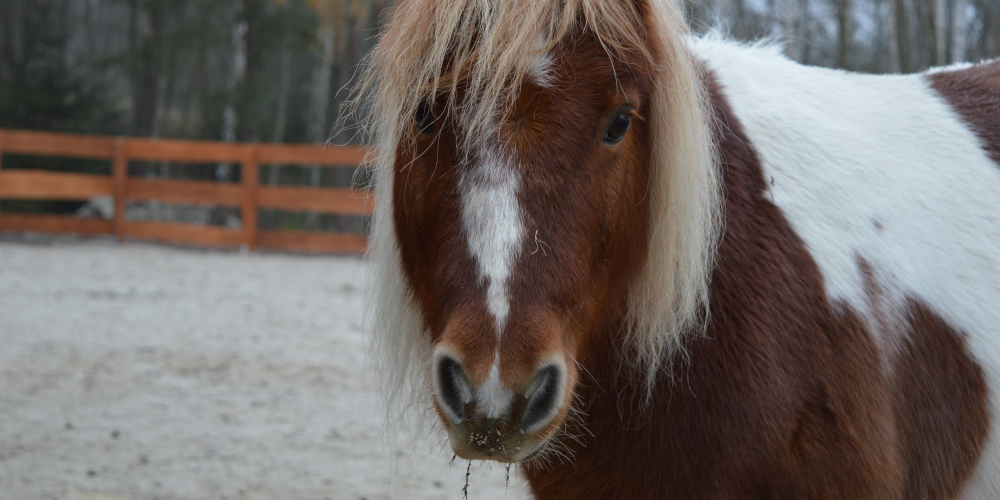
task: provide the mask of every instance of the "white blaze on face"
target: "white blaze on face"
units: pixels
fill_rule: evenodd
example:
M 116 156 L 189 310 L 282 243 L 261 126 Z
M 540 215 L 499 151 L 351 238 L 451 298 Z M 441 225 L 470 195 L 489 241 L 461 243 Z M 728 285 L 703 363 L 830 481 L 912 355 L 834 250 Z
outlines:
M 499 418 L 506 414 L 514 394 L 507 389 L 500 379 L 499 366 L 499 354 L 497 350 L 494 355 L 494 360 L 487 380 L 482 386 L 477 389 L 476 394 L 480 407 L 487 418 Z
M 550 88 L 554 86 L 554 79 L 553 70 L 554 62 L 549 54 L 541 54 L 533 61 L 530 67 L 529 72 L 533 82 L 541 87 Z
M 498 342 L 488 379 L 477 391 L 477 398 L 488 418 L 498 418 L 506 412 L 513 395 L 500 380 L 499 363 L 499 341 L 505 327 L 510 308 L 508 281 L 522 244 L 524 233 L 522 210 L 517 196 L 520 185 L 520 175 L 509 158 L 494 150 L 480 156 L 474 166 L 462 175 L 460 182 L 462 221 L 471 254 L 477 261 L 480 281 L 487 285 L 486 297 L 487 307 L 493 318 Z
M 520 174 L 503 155 L 493 151 L 481 156 L 472 169 L 464 173 L 460 181 L 462 220 L 470 252 L 477 262 L 480 280 L 487 284 L 487 307 L 494 318 L 497 336 L 502 334 L 509 311 L 509 302 L 507 282 L 522 244 L 524 232 L 521 209 L 517 196 L 520 185 Z

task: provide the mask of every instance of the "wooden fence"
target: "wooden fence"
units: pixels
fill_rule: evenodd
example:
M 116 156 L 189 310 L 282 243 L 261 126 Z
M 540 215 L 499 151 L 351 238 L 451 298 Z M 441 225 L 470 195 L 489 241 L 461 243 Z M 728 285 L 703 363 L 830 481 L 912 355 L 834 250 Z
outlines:
M 120 241 L 125 238 L 225 248 L 239 247 L 329 253 L 361 253 L 365 248 L 366 238 L 360 234 L 293 231 L 267 231 L 258 229 L 257 216 L 259 208 L 366 216 L 371 214 L 371 202 L 366 192 L 332 188 L 259 185 L 258 170 L 261 164 L 341 166 L 358 166 L 366 154 L 362 148 L 350 146 L 325 147 L 310 145 L 255 144 L 91 136 L 0 129 L 0 153 L 105 160 L 112 161 L 111 176 L 31 170 L 3 170 L 0 163 L 0 198 L 60 200 L 82 200 L 105 195 L 113 196 L 114 212 L 112 220 L 51 215 L 0 214 L 0 231 L 31 231 L 47 233 L 114 234 Z M 125 220 L 125 209 L 127 200 L 158 200 L 166 203 L 241 207 L 242 224 L 240 229 L 177 223 Z M 242 164 L 242 182 L 238 184 L 206 181 L 172 180 L 148 180 L 128 176 L 129 161 L 157 161 Z

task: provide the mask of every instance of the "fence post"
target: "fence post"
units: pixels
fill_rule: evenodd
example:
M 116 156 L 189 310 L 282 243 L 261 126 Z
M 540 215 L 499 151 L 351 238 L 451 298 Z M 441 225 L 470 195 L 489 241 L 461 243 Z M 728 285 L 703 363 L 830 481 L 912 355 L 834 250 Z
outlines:
M 114 154 L 112 166 L 113 197 L 114 203 L 113 228 L 118 241 L 120 244 L 123 240 L 125 228 L 126 187 L 128 172 L 128 163 L 126 153 L 126 148 L 125 139 L 121 137 L 116 137 L 114 145 Z
M 258 179 L 258 157 L 256 145 L 248 145 L 241 166 L 242 187 L 243 195 L 242 199 L 241 216 L 243 231 L 243 243 L 249 251 L 255 250 L 257 235 L 257 219 L 258 209 L 257 205 Z

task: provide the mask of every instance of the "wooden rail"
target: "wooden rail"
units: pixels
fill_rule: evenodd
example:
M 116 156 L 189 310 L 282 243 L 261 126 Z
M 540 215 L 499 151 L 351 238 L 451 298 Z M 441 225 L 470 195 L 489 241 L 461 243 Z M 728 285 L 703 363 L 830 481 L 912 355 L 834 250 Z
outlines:
M 112 175 L 93 175 L 32 170 L 3 170 L 0 163 L 0 199 L 84 200 L 98 196 L 113 196 L 115 211 L 111 220 L 49 215 L 0 214 L 0 231 L 32 231 L 48 233 L 115 234 L 120 241 L 126 238 L 226 248 L 240 247 L 327 253 L 361 253 L 367 242 L 363 235 L 297 231 L 260 231 L 257 227 L 257 215 L 260 208 L 368 216 L 373 208 L 367 192 L 341 189 L 259 185 L 259 164 L 342 166 L 359 166 L 367 151 L 355 146 L 322 147 L 311 145 L 256 144 L 107 137 L 0 129 L 0 155 L 13 154 L 106 160 L 112 163 Z M 243 227 L 236 229 L 176 223 L 124 220 L 127 200 L 157 200 L 169 203 L 240 207 Z M 128 161 L 161 161 L 242 164 L 242 180 L 240 184 L 187 180 L 148 180 L 128 177 Z

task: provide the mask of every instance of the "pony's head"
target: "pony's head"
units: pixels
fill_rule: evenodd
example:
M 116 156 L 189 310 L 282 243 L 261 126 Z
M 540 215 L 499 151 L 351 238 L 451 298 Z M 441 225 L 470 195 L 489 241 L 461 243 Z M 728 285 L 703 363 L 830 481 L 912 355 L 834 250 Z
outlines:
M 371 247 L 376 358 L 390 398 L 396 400 L 408 381 L 429 398 L 459 457 L 515 463 L 539 453 L 572 413 L 575 393 L 592 358 L 614 356 L 645 371 L 650 384 L 663 363 L 678 349 L 680 332 L 697 326 L 706 309 L 708 275 L 718 227 L 718 188 L 699 75 L 686 48 L 682 16 L 668 0 L 407 0 L 400 3 L 371 58 L 361 92 L 369 99 L 370 128 L 376 144 L 376 211 Z M 622 342 L 619 353 L 600 351 L 610 334 Z

